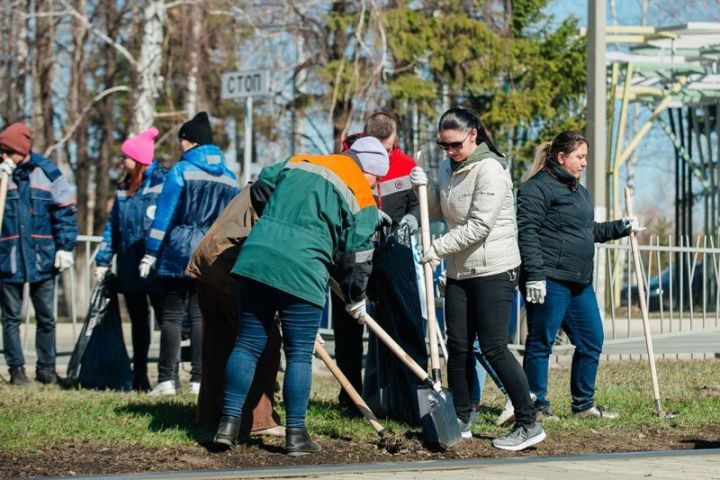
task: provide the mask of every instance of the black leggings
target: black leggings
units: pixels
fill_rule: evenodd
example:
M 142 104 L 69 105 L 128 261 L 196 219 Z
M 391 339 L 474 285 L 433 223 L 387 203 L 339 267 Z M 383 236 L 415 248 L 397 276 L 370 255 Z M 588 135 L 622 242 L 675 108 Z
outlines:
M 160 303 L 162 299 L 160 294 L 156 293 L 147 294 L 143 292 L 128 292 L 124 294 L 128 312 L 130 317 L 132 327 L 131 331 L 133 351 L 133 369 L 135 380 L 143 380 L 147 379 L 147 375 L 148 353 L 151 340 L 150 319 L 149 313 L 148 296 L 156 317 L 159 321 L 160 315 Z
M 187 280 L 163 280 L 164 287 L 160 327 L 161 331 L 160 350 L 158 369 L 158 382 L 176 380 L 177 368 L 180 358 L 181 339 L 184 322 L 186 318 L 190 327 L 192 359 L 191 364 L 191 382 L 201 382 L 202 376 L 202 315 L 200 310 L 194 282 Z
M 474 361 L 472 345 L 476 334 L 480 344 L 481 350 L 505 387 L 515 408 L 516 424 L 529 427 L 535 420 L 534 408 L 531 403 L 527 379 L 521 366 L 507 347 L 507 331 L 512 301 L 517 282 L 517 270 L 512 270 L 498 274 L 461 280 L 447 279 L 445 306 L 448 340 L 448 382 L 451 389 L 458 418 L 467 423 L 472 407 L 469 394 L 474 374 Z

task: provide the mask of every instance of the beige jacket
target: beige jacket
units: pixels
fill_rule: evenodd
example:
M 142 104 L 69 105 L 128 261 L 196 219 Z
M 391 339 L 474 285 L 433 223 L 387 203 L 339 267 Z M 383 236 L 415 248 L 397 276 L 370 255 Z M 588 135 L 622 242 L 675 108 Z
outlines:
M 446 259 L 448 277 L 459 280 L 469 278 L 493 275 L 518 267 L 521 263 L 517 239 L 517 229 L 512 182 L 505 158 L 495 156 L 484 144 L 480 144 L 463 167 L 452 173 L 450 159 L 443 161 L 439 167 L 438 187 L 428 186 L 429 217 L 447 221 L 449 232 L 435 240 L 433 244 L 438 255 Z

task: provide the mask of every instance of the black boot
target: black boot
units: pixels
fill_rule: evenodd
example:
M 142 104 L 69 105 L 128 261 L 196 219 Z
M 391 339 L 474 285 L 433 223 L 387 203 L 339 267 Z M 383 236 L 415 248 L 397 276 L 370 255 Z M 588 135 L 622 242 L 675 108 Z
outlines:
M 286 450 L 289 456 L 300 456 L 319 451 L 321 449 L 319 445 L 311 440 L 305 427 L 286 427 Z
M 23 365 L 18 367 L 13 367 L 9 369 L 10 377 L 10 384 L 16 386 L 21 386 L 30 384 L 31 382 L 26 375 L 25 370 Z
M 214 439 L 214 443 L 229 448 L 235 445 L 236 443 L 240 428 L 240 418 L 225 416 L 221 416 L 218 429 Z
M 56 373 L 54 368 L 42 368 L 37 370 L 36 375 L 36 380 L 41 383 L 46 384 L 53 384 L 58 383 L 58 377 Z
M 134 372 L 133 389 L 135 391 L 142 392 L 146 392 L 150 390 L 150 383 L 147 374 L 147 369 L 142 370 Z

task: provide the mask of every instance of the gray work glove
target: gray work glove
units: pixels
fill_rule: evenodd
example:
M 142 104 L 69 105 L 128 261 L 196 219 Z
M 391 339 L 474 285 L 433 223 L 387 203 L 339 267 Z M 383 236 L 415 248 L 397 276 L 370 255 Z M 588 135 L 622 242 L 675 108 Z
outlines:
M 411 214 L 407 214 L 403 216 L 399 223 L 399 228 L 406 228 L 409 234 L 413 235 L 417 233 L 419 227 L 418 222 L 415 216 Z

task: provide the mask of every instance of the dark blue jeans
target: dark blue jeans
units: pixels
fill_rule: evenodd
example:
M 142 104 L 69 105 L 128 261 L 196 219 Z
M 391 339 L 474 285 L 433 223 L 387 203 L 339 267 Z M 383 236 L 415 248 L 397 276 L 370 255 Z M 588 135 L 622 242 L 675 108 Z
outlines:
M 30 297 L 34 307 L 36 316 L 36 337 L 37 369 L 55 370 L 56 349 L 55 320 L 53 309 L 54 285 L 54 277 L 40 282 L 30 283 Z M 0 308 L 2 312 L 4 354 L 6 363 L 10 368 L 23 367 L 25 363 L 19 332 L 19 326 L 22 321 L 21 314 L 23 295 L 23 284 L 2 282 L 0 286 Z
M 528 323 L 529 329 L 524 358 L 524 367 L 531 391 L 537 395 L 537 404 L 546 407 L 551 403 L 547 400 L 548 377 L 548 364 L 554 340 L 561 326 L 565 329 L 571 342 L 576 348 L 572 359 L 571 380 L 572 410 L 577 413 L 593 406 L 597 371 L 604 338 L 603 327 L 595 294 L 592 285 L 585 286 L 550 280 L 546 281 L 547 294 L 543 304 L 527 304 Z
M 223 415 L 239 418 L 255 374 L 256 365 L 267 343 L 268 329 L 272 328 L 275 315 L 279 313 L 286 361 L 286 368 L 283 386 L 283 395 L 286 411 L 286 427 L 305 427 L 305 420 L 312 382 L 312 353 L 322 314 L 323 308 L 267 285 L 242 277 L 238 280 L 239 320 L 238 337 L 227 364 L 225 374 L 225 391 L 223 409 Z

